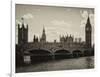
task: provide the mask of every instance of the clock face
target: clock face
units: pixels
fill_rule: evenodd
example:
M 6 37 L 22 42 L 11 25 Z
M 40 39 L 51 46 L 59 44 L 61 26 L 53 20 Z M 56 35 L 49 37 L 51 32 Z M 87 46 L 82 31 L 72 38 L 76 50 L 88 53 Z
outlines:
M 90 28 L 86 28 L 87 32 L 89 29 Z

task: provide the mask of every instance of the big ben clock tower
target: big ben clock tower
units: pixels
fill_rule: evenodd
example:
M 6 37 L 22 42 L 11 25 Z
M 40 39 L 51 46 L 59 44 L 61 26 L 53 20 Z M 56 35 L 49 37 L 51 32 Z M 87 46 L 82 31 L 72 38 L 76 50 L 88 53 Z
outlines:
M 86 46 L 87 48 L 91 48 L 91 37 L 92 27 L 91 26 L 89 17 L 88 16 L 87 22 L 85 28 L 85 36 Z

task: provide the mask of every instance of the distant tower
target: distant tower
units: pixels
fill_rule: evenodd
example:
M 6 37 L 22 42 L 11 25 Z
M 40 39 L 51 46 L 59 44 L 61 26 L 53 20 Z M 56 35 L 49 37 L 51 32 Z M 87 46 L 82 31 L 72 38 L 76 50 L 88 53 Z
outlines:
M 38 36 L 37 38 L 34 34 L 33 42 L 36 43 L 38 43 Z
M 45 29 L 43 26 L 42 38 L 41 36 L 40 42 L 46 42 L 46 38 Z
M 18 26 L 18 44 L 24 44 L 28 42 L 28 24 L 26 28 L 25 29 L 24 20 L 25 19 L 21 18 L 22 20 L 22 25 L 21 29 L 19 23 Z
M 92 27 L 91 26 L 89 17 L 88 16 L 87 22 L 85 28 L 85 35 L 86 47 L 89 48 L 91 47 L 91 37 Z
M 36 36 L 34 34 L 33 42 L 35 42 Z

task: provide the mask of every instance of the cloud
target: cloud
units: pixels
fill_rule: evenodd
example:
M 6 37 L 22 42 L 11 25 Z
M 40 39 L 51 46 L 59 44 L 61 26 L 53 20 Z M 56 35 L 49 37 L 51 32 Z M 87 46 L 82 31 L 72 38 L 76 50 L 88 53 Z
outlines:
M 20 20 L 16 19 L 16 25 L 17 27 L 19 23 L 21 29 L 22 26 L 22 21 L 19 19 Z M 26 29 L 27 25 L 24 21 L 24 25 Z
M 30 13 L 26 13 L 28 14 L 23 15 L 23 18 L 28 19 L 32 19 L 34 16 Z
M 80 27 L 85 27 L 87 21 L 86 20 L 86 19 L 82 20 L 81 19 L 81 23 Z
M 73 31 L 69 28 L 71 28 L 71 24 L 68 24 L 70 23 L 63 21 L 65 20 L 52 20 L 51 22 L 51 26 L 46 27 L 46 34 L 53 37 L 58 37 L 55 39 L 59 39 L 59 36 L 62 35 L 66 35 L 70 33 L 71 35 Z
M 16 24 L 21 24 L 21 23 L 17 18 L 16 20 Z
M 55 27 L 49 26 L 50 27 L 46 27 L 47 32 L 49 29 L 50 31 L 55 30 Z
M 94 14 L 90 14 L 89 17 L 90 15 L 90 20 L 93 27 L 94 25 Z
M 58 26 L 66 26 L 64 25 L 69 26 L 70 26 L 70 24 L 65 22 L 64 20 L 54 20 L 50 22 L 53 23 L 51 24 Z
M 52 26 L 50 27 L 46 27 L 46 31 L 50 31 L 51 33 L 51 31 L 60 32 L 66 31 L 66 27 L 60 27 L 56 26 Z
M 80 11 L 82 18 L 87 18 L 88 16 L 88 11 L 84 10 L 85 11 L 82 10 Z
M 81 10 L 80 13 L 82 18 L 80 27 L 84 27 L 87 21 L 88 15 L 90 17 L 90 21 L 92 26 L 94 25 L 94 15 L 91 11 Z
M 71 35 L 73 31 L 69 29 L 68 30 L 65 26 L 64 28 L 62 27 L 58 28 L 60 27 L 46 27 L 46 34 L 51 36 L 55 36 L 56 35 L 57 36 L 62 35 L 66 35 L 70 33 Z

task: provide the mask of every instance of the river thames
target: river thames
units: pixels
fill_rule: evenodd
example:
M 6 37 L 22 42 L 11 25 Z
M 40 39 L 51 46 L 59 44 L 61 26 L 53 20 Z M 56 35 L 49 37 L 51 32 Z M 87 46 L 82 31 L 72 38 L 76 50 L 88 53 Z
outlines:
M 16 73 L 29 72 L 35 72 L 46 71 L 50 71 L 65 70 L 70 70 L 85 69 L 89 69 L 94 68 L 94 57 L 93 56 L 91 57 L 83 57 L 71 59 L 56 60 L 52 61 L 46 62 L 44 62 L 36 64 L 34 64 L 30 65 L 17 68 L 16 69 Z

